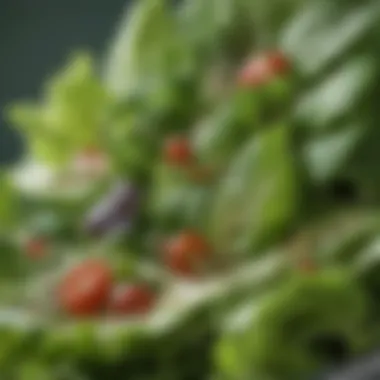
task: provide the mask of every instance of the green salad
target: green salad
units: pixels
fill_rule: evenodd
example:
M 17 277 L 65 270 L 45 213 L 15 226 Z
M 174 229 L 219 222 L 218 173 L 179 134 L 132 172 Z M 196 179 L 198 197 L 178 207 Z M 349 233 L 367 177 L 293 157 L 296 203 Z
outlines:
M 11 124 L 25 137 L 26 152 L 23 161 L 0 172 L 0 378 L 15 380 L 96 380 L 101 379 L 166 380 L 301 380 L 371 349 L 380 342 L 379 316 L 380 304 L 380 186 L 377 94 L 380 5 L 375 1 L 351 2 L 276 0 L 184 0 L 175 6 L 164 0 L 138 0 L 128 8 L 103 63 L 96 62 L 88 52 L 75 52 L 46 83 L 38 100 L 12 103 L 5 111 Z

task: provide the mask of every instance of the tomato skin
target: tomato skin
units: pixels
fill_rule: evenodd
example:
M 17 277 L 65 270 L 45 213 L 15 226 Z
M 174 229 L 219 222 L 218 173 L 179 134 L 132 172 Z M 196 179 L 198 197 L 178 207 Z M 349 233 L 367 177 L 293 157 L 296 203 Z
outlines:
M 155 294 L 148 287 L 143 285 L 119 284 L 112 291 L 112 292 L 109 304 L 109 309 L 113 314 L 120 315 L 138 315 L 147 313 L 151 310 L 155 302 Z
M 243 87 L 248 87 L 255 88 L 266 84 L 276 77 L 286 74 L 290 69 L 290 63 L 284 54 L 279 51 L 274 51 L 252 58 L 246 63 L 238 74 L 238 83 Z
M 33 238 L 29 240 L 28 240 L 26 244 L 26 248 L 25 248 L 27 256 L 31 258 L 32 259 L 40 259 L 46 256 L 47 252 L 47 242 L 45 239 L 41 238 Z
M 193 157 L 193 153 L 188 139 L 184 137 L 178 136 L 173 137 L 169 138 L 165 141 L 164 148 L 164 157 L 166 161 L 170 164 L 179 165 L 187 165 L 191 163 Z
M 271 68 L 272 72 L 278 75 L 285 74 L 290 70 L 291 66 L 289 59 L 285 56 L 285 54 L 280 51 L 279 51 L 268 52 L 267 57 L 268 64 Z
M 68 272 L 59 285 L 58 290 L 58 296 L 60 305 L 68 314 L 76 316 L 88 316 L 93 315 L 100 311 L 105 304 L 112 288 L 113 279 L 111 270 L 105 262 L 98 260 L 86 260 Z
M 203 237 L 192 231 L 185 231 L 168 241 L 165 248 L 165 261 L 170 270 L 176 274 L 184 276 L 192 276 L 197 274 L 204 266 L 211 253 L 211 249 Z

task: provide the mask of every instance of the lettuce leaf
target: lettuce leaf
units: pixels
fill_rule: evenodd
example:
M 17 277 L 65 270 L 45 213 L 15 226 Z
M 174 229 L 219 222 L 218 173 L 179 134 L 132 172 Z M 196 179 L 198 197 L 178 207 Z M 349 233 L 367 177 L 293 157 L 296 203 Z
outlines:
M 60 164 L 64 163 L 82 148 L 89 146 L 96 146 L 102 143 L 100 129 L 105 120 L 105 113 L 110 100 L 96 73 L 93 60 L 88 53 L 77 53 L 70 58 L 66 66 L 48 80 L 41 99 L 37 103 L 25 102 L 17 103 L 9 107 L 8 114 L 11 123 L 25 134 L 31 153 L 44 162 L 55 164 Z

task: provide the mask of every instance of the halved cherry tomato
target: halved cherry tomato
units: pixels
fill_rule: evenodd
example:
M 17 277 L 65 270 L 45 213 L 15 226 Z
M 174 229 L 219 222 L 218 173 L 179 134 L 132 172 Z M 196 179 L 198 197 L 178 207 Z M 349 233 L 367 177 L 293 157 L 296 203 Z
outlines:
M 191 231 L 185 231 L 170 240 L 165 247 L 165 261 L 167 265 L 174 273 L 185 276 L 191 276 L 199 273 L 204 267 L 211 253 L 211 249 L 209 245 L 201 235 Z
M 165 141 L 164 148 L 164 156 L 166 160 L 169 164 L 180 165 L 188 165 L 192 160 L 193 154 L 189 140 L 187 138 L 180 136 L 176 136 L 170 138 Z
M 105 262 L 98 260 L 87 260 L 75 267 L 64 277 L 59 285 L 58 292 L 59 301 L 62 308 L 69 314 L 77 316 L 92 315 L 101 310 L 108 298 L 112 288 L 113 279 L 111 270 Z
M 111 296 L 109 307 L 110 311 L 116 314 L 121 315 L 131 315 L 144 314 L 150 311 L 154 304 L 156 298 L 154 292 L 146 286 L 142 285 L 120 284 L 113 289 Z
M 238 74 L 238 81 L 241 86 L 246 87 L 255 87 L 267 84 L 271 80 L 288 72 L 290 68 L 290 64 L 289 61 L 283 53 L 278 51 L 272 51 L 249 60 Z
M 33 259 L 40 259 L 46 256 L 47 252 L 47 242 L 45 239 L 41 238 L 33 238 L 29 240 L 28 240 L 25 248 L 27 256 Z

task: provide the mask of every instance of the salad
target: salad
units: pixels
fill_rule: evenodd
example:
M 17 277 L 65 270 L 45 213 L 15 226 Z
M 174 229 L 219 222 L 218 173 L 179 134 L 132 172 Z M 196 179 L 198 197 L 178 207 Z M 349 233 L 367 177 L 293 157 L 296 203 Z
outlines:
M 295 0 L 272 1 L 268 6 L 250 0 L 186 0 L 174 7 L 164 0 L 136 0 L 123 18 L 103 65 L 99 66 L 87 52 L 76 52 L 46 84 L 38 101 L 13 103 L 6 111 L 11 123 L 24 135 L 27 148 L 24 161 L 0 173 L 0 303 L 0 375 L 15 380 L 113 379 L 150 380 L 301 380 L 371 349 L 379 343 L 379 189 L 376 105 L 371 101 L 377 93 L 378 57 L 374 53 L 380 10 L 378 2 L 340 5 L 320 0 L 301 5 Z

